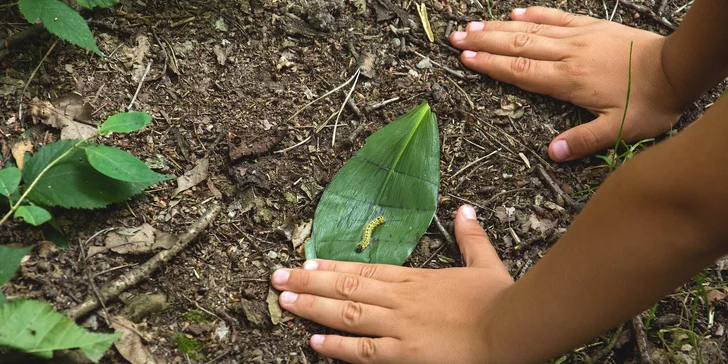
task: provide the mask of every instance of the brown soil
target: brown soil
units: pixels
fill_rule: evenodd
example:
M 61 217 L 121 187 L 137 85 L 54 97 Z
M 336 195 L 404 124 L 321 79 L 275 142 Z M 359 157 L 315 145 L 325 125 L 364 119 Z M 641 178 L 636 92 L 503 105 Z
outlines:
M 363 14 L 348 0 L 292 2 L 267 0 L 205 1 L 125 1 L 111 9 L 83 12 L 106 59 L 61 42 L 43 63 L 25 95 L 49 101 L 76 91 L 93 107 L 96 122 L 125 109 L 139 85 L 138 76 L 153 62 L 133 108 L 150 113 L 155 119 L 144 131 L 102 139 L 102 143 L 128 150 L 144 160 L 163 158 L 162 172 L 180 176 L 206 157 L 210 158 L 209 178 L 190 190 L 174 197 L 175 180 L 157 185 L 136 198 L 99 211 L 53 210 L 67 232 L 70 248 L 42 255 L 36 248 L 4 292 L 11 297 L 28 297 L 50 301 L 60 310 L 68 309 L 93 294 L 85 271 L 89 271 L 99 287 L 152 256 L 104 253 L 82 260 L 80 248 L 103 244 L 103 237 L 89 238 L 102 229 L 138 226 L 146 222 L 163 231 L 180 234 L 215 200 L 224 206 L 222 215 L 173 261 L 123 297 L 159 292 L 169 296 L 167 308 L 144 319 L 152 339 L 147 345 L 153 353 L 172 362 L 267 363 L 327 362 L 307 346 L 311 334 L 332 331 L 284 312 L 281 324 L 271 325 L 266 302 L 271 272 L 278 267 L 298 267 L 302 261 L 284 232 L 311 219 L 324 187 L 347 159 L 364 144 L 365 137 L 426 99 L 438 116 L 442 147 L 442 178 L 438 216 L 445 227 L 452 230 L 453 213 L 464 201 L 476 206 L 483 224 L 514 277 L 519 278 L 548 250 L 578 212 L 553 191 L 535 167 L 544 163 L 549 177 L 579 203 L 585 202 L 608 173 L 602 161 L 594 157 L 558 165 L 550 162 L 545 150 L 553 134 L 590 118 L 589 112 L 471 73 L 459 64 L 456 50 L 448 46 L 446 34 L 472 20 L 491 17 L 473 1 L 426 1 L 437 42 L 427 42 L 412 1 L 369 1 Z M 659 303 L 647 340 L 655 350 L 680 356 L 681 360 L 696 353 L 681 345 L 690 342 L 670 329 L 692 327 L 701 339 L 703 362 L 718 362 L 715 352 L 727 349 L 722 335 L 726 314 L 718 305 L 712 326 L 692 281 Z M 17 121 L 18 97 L 0 98 L 1 166 L 10 159 L 9 148 L 27 130 L 36 147 L 58 138 L 58 132 L 26 118 Z M 42 34 L 0 53 L 4 77 L 26 81 L 55 39 Z M 566 362 L 610 361 L 633 362 L 639 359 L 629 322 L 611 350 L 599 353 L 616 334 L 612 331 L 564 357 Z M 302 106 L 348 79 L 365 57 L 373 61 L 372 71 L 361 78 L 352 99 L 360 113 L 346 106 L 337 131 L 335 147 L 331 147 L 332 127 L 314 130 L 339 109 L 348 87 L 288 120 Z M 405 265 L 438 268 L 460 265 L 458 249 L 443 248 L 443 235 L 433 226 Z M 16 221 L 0 229 L 0 242 L 34 244 L 43 240 L 40 230 Z M 605 18 L 603 2 L 585 0 L 576 2 L 538 1 L 573 12 Z M 188 359 L 170 340 L 179 331 L 197 339 L 204 346 L 204 359 Z M 621 6 L 613 21 L 666 34 L 666 28 Z M 1 12 L 0 38 L 28 27 L 15 7 Z M 525 1 L 493 1 L 492 15 L 505 20 L 512 8 L 530 5 Z M 685 114 L 685 124 L 697 118 L 719 93 L 716 88 Z M 189 319 L 189 310 L 202 311 L 211 325 L 199 328 Z M 706 271 L 710 288 L 725 287 L 717 269 Z M 117 298 L 106 305 L 111 314 L 123 312 L 126 303 Z M 688 1 L 669 1 L 665 14 L 672 14 Z M 421 58 L 416 52 L 466 76 L 460 77 Z M 224 321 L 231 331 L 221 340 L 214 331 Z M 99 331 L 108 331 L 98 312 L 84 322 L 98 322 Z M 103 361 L 124 362 L 112 348 Z M 372 106 L 395 97 L 399 100 L 372 111 Z M 496 150 L 500 151 L 469 167 L 472 162 Z M 668 18 L 678 24 L 684 10 Z M 658 329 L 667 330 L 661 342 Z

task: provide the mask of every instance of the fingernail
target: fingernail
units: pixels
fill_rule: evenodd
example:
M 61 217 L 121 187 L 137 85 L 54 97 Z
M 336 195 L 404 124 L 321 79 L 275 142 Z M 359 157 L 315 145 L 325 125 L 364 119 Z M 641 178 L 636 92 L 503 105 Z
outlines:
M 461 208 L 461 213 L 463 217 L 469 220 L 474 220 L 478 217 L 476 217 L 476 213 L 472 206 L 468 205 L 463 205 Z
M 524 8 L 517 8 L 513 9 L 513 14 L 516 15 L 523 15 L 526 11 L 526 9 Z
M 484 29 L 484 23 L 482 22 L 471 22 L 469 25 L 469 30 L 472 31 L 480 31 Z
M 451 36 L 454 41 L 458 41 L 462 40 L 466 37 L 467 33 L 458 31 L 453 33 L 452 34 Z
M 323 344 L 325 337 L 322 335 L 316 334 L 311 337 L 311 344 L 315 346 L 319 346 Z
M 562 161 L 570 159 L 570 153 L 569 148 L 567 143 L 565 139 L 561 139 L 554 142 L 552 148 L 553 153 L 557 160 Z
M 281 269 L 274 272 L 273 277 L 273 282 L 278 285 L 282 285 L 286 284 L 289 278 L 290 274 L 290 272 L 286 270 Z
M 314 260 L 308 260 L 304 262 L 303 267 L 304 270 L 316 270 L 318 267 L 318 263 Z
M 280 298 L 280 299 L 283 304 L 290 304 L 294 303 L 297 299 L 299 294 L 287 291 L 285 291 L 281 293 Z
M 466 50 L 462 52 L 462 56 L 466 58 L 471 58 L 476 56 L 476 52 L 468 50 Z

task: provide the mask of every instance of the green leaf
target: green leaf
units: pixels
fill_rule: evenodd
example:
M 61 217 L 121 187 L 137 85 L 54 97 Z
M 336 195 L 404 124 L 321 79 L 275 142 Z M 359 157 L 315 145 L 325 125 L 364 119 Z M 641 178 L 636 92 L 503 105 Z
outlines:
M 339 171 L 325 190 L 316 210 L 312 235 L 306 245 L 306 257 L 352 261 L 401 265 L 411 253 L 430 224 L 436 210 L 439 181 L 439 141 L 436 116 L 431 112 L 428 103 L 423 103 L 415 109 L 397 119 L 368 138 L 365 146 L 354 155 Z M 373 229 L 371 243 L 360 253 L 356 248 L 361 240 L 366 224 L 379 216 L 384 216 L 385 223 Z
M 10 167 L 8 168 L 0 169 L 0 195 L 9 196 L 16 191 L 18 186 L 21 179 L 21 173 L 19 169 L 14 167 Z
M 52 217 L 48 211 L 40 207 L 36 206 L 21 206 L 14 212 L 14 218 L 22 218 L 25 222 L 34 226 L 38 226 L 50 220 Z
M 19 0 L 18 5 L 22 14 L 29 22 L 35 24 L 39 19 L 46 29 L 60 38 L 70 43 L 92 51 L 98 55 L 103 56 L 102 52 L 98 48 L 95 42 L 92 34 L 85 20 L 75 10 L 65 3 L 58 0 Z
M 47 171 L 29 193 L 28 198 L 37 204 L 45 206 L 58 206 L 68 208 L 84 208 L 89 209 L 105 207 L 109 204 L 122 201 L 141 192 L 155 182 L 134 183 L 117 180 L 103 175 L 90 165 L 83 148 L 77 148 L 72 151 L 61 161 Z M 25 162 L 22 172 L 24 181 L 29 185 L 35 179 L 46 166 L 76 144 L 79 140 L 62 140 L 46 145 Z
M 55 219 L 52 218 L 43 228 L 43 234 L 45 239 L 52 242 L 58 246 L 65 249 L 69 247 L 67 238 L 65 236 L 62 230 L 58 224 Z
M 13 348 L 44 358 L 51 359 L 55 350 L 80 348 L 91 362 L 98 362 L 116 339 L 120 337 L 122 333 L 106 334 L 89 332 L 78 326 L 61 313 L 55 311 L 49 303 L 35 300 L 17 300 L 0 307 L 0 346 L 5 346 Z
M 8 303 L 7 299 L 4 294 L 0 291 L 0 306 L 2 306 Z
M 101 135 L 106 135 L 112 132 L 125 133 L 132 132 L 140 129 L 147 125 L 153 119 L 150 115 L 144 112 L 129 112 L 123 113 L 116 114 L 110 117 L 101 125 L 100 132 Z
M 107 8 L 114 5 L 120 1 L 121 0 L 76 0 L 78 4 L 79 4 L 84 7 L 89 9 L 93 9 L 94 7 Z
M 2 245 L 0 245 L 0 287 L 10 280 L 19 266 L 22 258 L 32 250 L 33 246 L 18 248 L 13 248 Z
M 115 179 L 130 182 L 143 182 L 154 183 L 171 178 L 153 171 L 143 162 L 133 155 L 121 150 L 111 147 L 93 144 L 90 144 L 84 147 L 89 163 L 98 171 L 107 176 Z

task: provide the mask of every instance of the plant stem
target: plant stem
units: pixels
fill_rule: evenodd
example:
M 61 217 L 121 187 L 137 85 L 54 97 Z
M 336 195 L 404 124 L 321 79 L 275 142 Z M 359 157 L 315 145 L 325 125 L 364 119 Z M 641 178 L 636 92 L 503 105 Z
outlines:
M 15 205 L 11 207 L 10 211 L 0 220 L 0 226 L 12 216 L 12 215 L 21 205 L 22 201 L 26 198 L 29 193 L 35 186 L 43 175 L 54 166 L 58 163 L 80 145 L 84 143 L 88 140 L 97 136 L 94 135 L 88 138 L 83 139 L 78 142 L 57 158 L 52 161 L 42 170 L 25 191 L 18 200 Z
M 19 3 L 16 2 L 14 2 L 12 3 L 0 5 L 0 9 L 4 8 L 8 8 L 14 6 L 15 6 Z
M 617 151 L 621 140 L 623 129 L 625 123 L 630 96 L 631 90 L 632 61 L 633 41 L 631 41 L 630 44 L 629 60 L 628 75 L 628 86 L 627 90 L 625 106 L 623 115 L 617 139 L 615 144 L 614 151 L 615 155 L 617 155 Z M 610 173 L 612 172 L 616 164 L 617 158 L 615 158 L 611 164 L 610 162 Z

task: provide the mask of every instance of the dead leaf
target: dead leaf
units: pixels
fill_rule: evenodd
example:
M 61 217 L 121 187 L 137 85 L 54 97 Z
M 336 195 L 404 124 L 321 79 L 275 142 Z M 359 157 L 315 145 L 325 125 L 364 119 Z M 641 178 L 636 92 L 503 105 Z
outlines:
M 87 254 L 88 257 L 111 250 L 119 254 L 140 254 L 149 253 L 159 249 L 168 249 L 177 243 L 178 238 L 175 235 L 163 232 L 154 228 L 150 225 L 146 223 L 138 227 L 126 229 L 120 229 L 107 235 L 104 241 L 104 246 L 100 247 L 94 246 L 90 247 Z
M 216 199 L 222 199 L 223 195 L 215 185 L 212 179 L 207 179 L 207 184 L 208 188 L 213 195 Z
M 97 129 L 95 127 L 77 122 L 71 120 L 70 124 L 66 125 L 61 131 L 61 140 L 74 139 L 85 139 L 89 138 L 93 136 L 97 133 Z
M 216 44 L 213 48 L 213 52 L 215 53 L 218 64 L 222 66 L 224 66 L 226 62 L 227 58 L 227 52 L 221 46 Z
M 706 296 L 708 301 L 711 305 L 715 305 L 726 298 L 726 294 L 720 290 L 716 289 L 713 289 L 706 293 Z
M 22 170 L 24 161 L 25 152 L 33 152 L 33 145 L 29 140 L 24 138 L 18 142 L 13 145 L 11 149 L 11 153 L 15 159 L 17 167 Z
M 121 316 L 115 316 L 111 318 L 111 326 L 118 332 L 123 333 L 122 337 L 116 340 L 114 344 L 119 353 L 128 361 L 132 364 L 149 364 L 166 363 L 165 359 L 156 358 L 143 343 L 142 341 L 150 341 L 150 337 L 141 330 L 137 325 Z
M 294 249 L 298 249 L 298 247 L 303 245 L 306 240 L 310 236 L 312 228 L 312 220 L 303 223 L 296 226 L 293 231 L 291 238 Z
M 268 295 L 266 301 L 268 305 L 268 309 L 272 323 L 275 325 L 279 324 L 281 320 L 282 312 L 280 305 L 279 307 L 278 299 L 279 295 L 271 288 L 269 286 Z
M 93 111 L 92 107 L 84 102 L 82 97 L 77 94 L 68 94 L 56 100 L 54 104 L 48 101 L 42 101 L 37 98 L 33 98 L 30 103 L 30 114 L 45 124 L 55 128 L 62 129 L 61 134 L 61 139 L 84 139 L 96 134 L 97 130 L 94 126 L 74 121 L 87 121 L 91 120 L 91 115 Z
M 139 35 L 136 39 L 137 43 L 137 47 L 131 51 L 131 58 L 132 64 L 142 65 L 144 57 L 148 52 L 151 46 L 149 38 L 143 35 Z
M 513 119 L 518 119 L 524 116 L 526 106 L 522 105 L 515 96 L 509 95 L 501 99 L 501 108 L 494 111 L 494 114 L 501 116 L 505 116 L 509 117 Z
M 178 187 L 173 194 L 173 196 L 192 187 L 198 184 L 207 178 L 208 174 L 209 162 L 209 158 L 204 158 L 199 160 L 197 165 L 192 169 L 188 171 L 182 176 L 177 179 Z
M 554 221 L 546 219 L 539 219 L 536 214 L 532 214 L 529 216 L 530 226 L 532 230 L 538 231 L 542 234 L 554 228 L 557 225 Z

